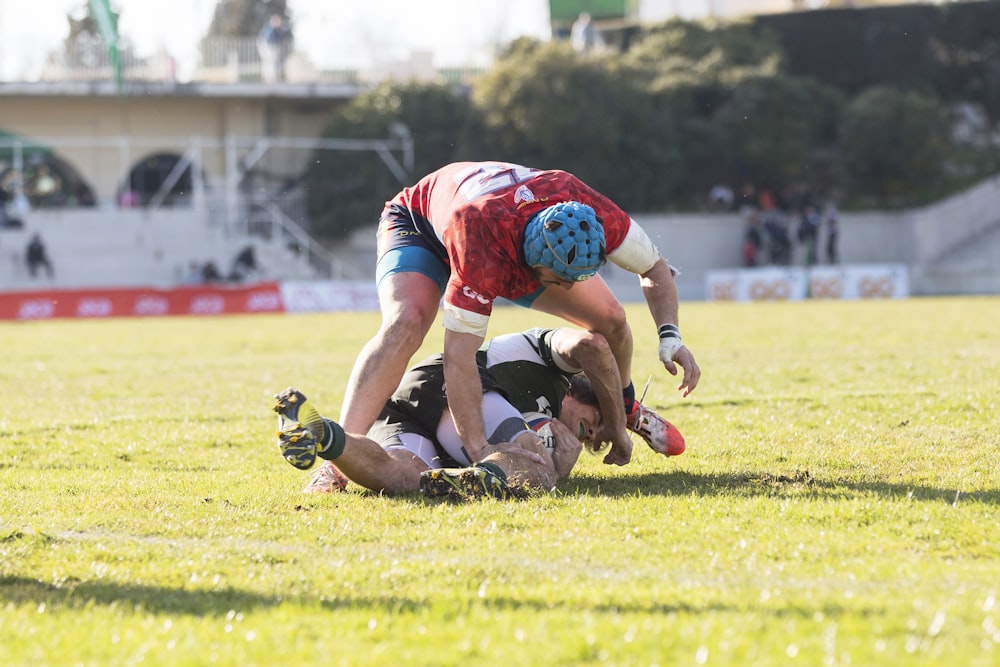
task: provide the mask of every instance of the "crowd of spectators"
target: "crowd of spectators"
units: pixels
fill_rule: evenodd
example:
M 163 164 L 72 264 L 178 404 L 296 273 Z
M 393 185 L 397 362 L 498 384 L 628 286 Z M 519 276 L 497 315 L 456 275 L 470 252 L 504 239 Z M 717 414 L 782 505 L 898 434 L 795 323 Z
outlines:
M 223 273 L 214 260 L 200 261 L 192 259 L 181 278 L 181 282 L 190 285 L 206 285 L 224 283 L 246 283 L 260 280 L 263 276 L 262 270 L 256 258 L 256 251 L 252 245 L 248 245 L 239 251 L 233 259 L 231 268 L 228 273 Z
M 720 184 L 711 189 L 709 195 L 709 208 L 719 211 L 739 211 L 745 220 L 742 243 L 742 263 L 746 268 L 769 265 L 788 266 L 798 262 L 808 266 L 839 263 L 839 214 L 833 201 L 822 204 L 809 192 L 790 189 L 779 196 L 767 189 L 758 191 L 752 184 L 745 184 L 737 193 L 727 186 Z
M 92 189 L 75 174 L 65 168 L 59 160 L 32 160 L 22 170 L 16 169 L 8 163 L 0 162 L 0 222 L 5 224 L 18 220 L 31 209 L 74 207 L 91 207 L 97 205 Z

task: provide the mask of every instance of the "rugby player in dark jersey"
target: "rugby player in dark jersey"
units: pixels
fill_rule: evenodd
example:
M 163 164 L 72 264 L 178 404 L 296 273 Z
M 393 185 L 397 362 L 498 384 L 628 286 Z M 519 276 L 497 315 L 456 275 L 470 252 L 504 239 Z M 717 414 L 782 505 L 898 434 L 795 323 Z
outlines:
M 610 346 L 600 334 L 567 328 L 537 329 L 494 337 L 476 356 L 482 390 L 482 409 L 488 444 L 481 458 L 472 458 L 458 435 L 452 415 L 441 353 L 433 356 L 410 369 L 385 405 L 378 419 L 364 436 L 346 432 L 339 424 L 323 417 L 300 391 L 291 387 L 276 397 L 279 420 L 279 447 L 286 461 L 301 469 L 310 469 L 318 457 L 326 461 L 306 491 L 342 490 L 349 479 L 373 491 L 396 493 L 420 490 L 429 496 L 443 495 L 511 497 L 535 489 L 550 490 L 572 470 L 583 446 L 599 448 L 596 438 L 604 423 L 600 405 L 621 393 L 621 382 Z M 683 437 L 674 428 L 669 437 L 674 454 L 684 451 Z

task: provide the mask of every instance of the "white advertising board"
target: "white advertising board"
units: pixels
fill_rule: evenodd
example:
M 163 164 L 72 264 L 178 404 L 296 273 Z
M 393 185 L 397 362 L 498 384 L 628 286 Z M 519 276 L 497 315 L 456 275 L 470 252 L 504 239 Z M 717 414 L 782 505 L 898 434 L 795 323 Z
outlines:
M 378 293 L 374 281 L 286 281 L 280 285 L 286 312 L 326 312 L 349 311 L 375 311 L 379 309 Z
M 764 267 L 751 269 L 738 269 L 726 271 L 710 271 L 707 275 L 706 293 L 709 300 L 757 301 L 781 301 L 800 300 L 806 297 L 807 279 L 805 270 L 798 267 Z
M 711 300 L 756 301 L 798 300 L 807 298 L 820 299 L 855 299 L 904 298 L 909 296 L 908 270 L 905 265 L 893 264 L 818 266 L 807 269 L 799 267 L 768 267 L 711 271 L 706 274 L 706 299 Z

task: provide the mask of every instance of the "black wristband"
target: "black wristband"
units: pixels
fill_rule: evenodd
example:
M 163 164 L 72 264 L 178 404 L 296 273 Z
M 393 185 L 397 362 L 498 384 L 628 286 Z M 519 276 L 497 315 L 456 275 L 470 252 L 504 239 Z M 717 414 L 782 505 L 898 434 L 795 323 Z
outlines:
M 659 339 L 662 340 L 666 338 L 675 338 L 679 339 L 681 338 L 678 327 L 673 324 L 665 324 L 660 326 L 658 330 L 659 334 Z

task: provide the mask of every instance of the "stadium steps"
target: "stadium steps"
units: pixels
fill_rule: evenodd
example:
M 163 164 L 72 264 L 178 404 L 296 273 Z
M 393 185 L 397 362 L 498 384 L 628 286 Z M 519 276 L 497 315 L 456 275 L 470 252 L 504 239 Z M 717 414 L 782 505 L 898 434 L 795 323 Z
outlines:
M 237 254 L 249 244 L 255 248 L 261 279 L 305 279 L 317 277 L 309 263 L 279 241 L 241 234 L 230 233 L 218 226 L 207 224 L 189 210 L 131 211 L 97 209 L 85 211 L 33 211 L 24 229 L 6 229 L 0 232 L 0 290 L 10 291 L 30 289 L 149 286 L 168 287 L 184 282 L 192 262 L 214 262 L 223 276 L 228 275 Z M 30 238 L 36 231 L 40 233 L 55 271 L 54 279 L 43 276 L 30 279 L 24 261 L 24 251 Z
M 1000 207 L 998 207 L 998 220 L 978 233 L 949 248 L 923 269 L 924 280 L 935 286 L 937 294 L 1000 294 Z

